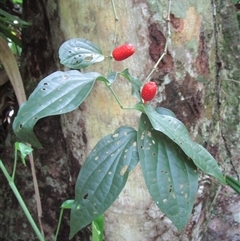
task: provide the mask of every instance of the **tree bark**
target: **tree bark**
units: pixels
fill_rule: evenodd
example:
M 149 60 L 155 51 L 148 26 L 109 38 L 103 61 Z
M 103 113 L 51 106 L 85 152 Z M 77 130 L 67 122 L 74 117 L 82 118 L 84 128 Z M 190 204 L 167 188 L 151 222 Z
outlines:
M 239 88 L 239 57 L 234 58 L 234 51 L 239 51 L 239 34 L 235 34 L 238 28 L 230 0 L 218 3 L 214 9 L 215 1 L 202 0 L 191 3 L 185 0 L 173 1 L 171 11 L 171 42 L 167 54 L 159 65 L 152 79 L 158 84 L 159 90 L 153 105 L 170 108 L 187 127 L 193 139 L 206 147 L 222 166 L 226 159 L 229 165 L 224 165 L 226 173 L 234 175 L 239 167 L 235 165 L 240 156 L 237 147 L 240 139 L 236 131 L 239 126 L 239 111 L 236 111 L 240 103 L 236 89 Z M 43 207 L 43 222 L 46 240 L 52 240 L 56 228 L 60 205 L 64 200 L 74 198 L 74 185 L 81 166 L 89 153 L 100 138 L 111 133 L 120 126 L 127 125 L 137 128 L 139 114 L 121 109 L 103 83 L 97 83 L 85 102 L 75 111 L 62 116 L 45 118 L 37 123 L 35 132 L 43 145 L 43 150 L 34 150 L 35 161 Z M 23 58 L 22 73 L 28 95 L 41 79 L 57 69 L 61 69 L 57 55 L 58 48 L 67 39 L 78 37 L 87 39 L 99 45 L 108 56 L 114 46 L 115 17 L 110 1 L 81 1 L 77 0 L 41 1 L 34 2 L 26 0 L 24 6 L 26 20 L 31 21 L 33 26 L 25 30 L 23 37 Z M 138 167 L 131 173 L 126 186 L 115 202 L 105 214 L 105 240 L 149 241 L 154 240 L 202 240 L 210 240 L 213 225 L 207 228 L 216 191 L 221 188 L 216 182 L 207 176 L 200 176 L 199 189 L 191 218 L 183 231 L 179 232 L 153 202 L 146 188 L 140 166 Z M 148 75 L 163 50 L 166 40 L 166 22 L 164 18 L 167 7 L 167 1 L 133 1 L 120 0 L 115 2 L 118 19 L 117 24 L 117 40 L 116 45 L 129 42 L 136 46 L 136 54 L 125 61 L 113 63 L 113 70 L 120 71 L 128 67 L 131 74 L 142 80 Z M 36 240 L 13 197 L 10 199 L 11 204 L 2 203 L 6 209 L 5 220 L 1 237 L 11 240 Z M 22 193 L 33 212 L 36 216 L 31 177 L 24 167 L 18 169 L 16 184 L 24 186 Z M 131 106 L 136 102 L 131 95 L 129 83 L 122 79 L 114 84 L 114 88 L 124 106 Z M 65 216 L 58 240 L 67 240 L 69 229 L 68 224 L 69 216 Z M 104 62 L 93 66 L 88 69 L 107 75 L 108 65 Z M 74 240 L 81 238 L 89 239 L 89 229 L 84 229 Z M 11 148 L 9 143 L 2 158 L 7 160 L 10 167 L 9 155 Z M 6 182 L 2 188 L 7 196 L 11 194 Z M 17 210 L 15 215 L 11 217 L 11 210 Z M 234 201 L 239 201 L 238 197 L 234 196 Z M 234 43 L 232 48 L 229 42 Z M 230 19 L 235 24 L 230 24 Z M 232 53 L 231 58 L 227 54 Z M 208 233 L 204 236 L 206 229 Z M 232 193 L 228 188 L 227 192 Z

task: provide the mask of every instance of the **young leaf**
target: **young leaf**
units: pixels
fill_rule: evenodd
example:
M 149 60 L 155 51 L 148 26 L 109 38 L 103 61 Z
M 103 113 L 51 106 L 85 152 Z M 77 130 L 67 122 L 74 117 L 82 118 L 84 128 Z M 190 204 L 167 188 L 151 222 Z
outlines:
M 104 225 L 104 216 L 102 215 L 101 214 L 98 218 L 93 221 L 92 222 L 92 241 L 103 241 Z
M 140 100 L 141 100 L 140 91 L 142 84 L 140 80 L 133 76 L 131 76 L 128 69 L 127 69 L 123 70 L 123 71 L 118 74 L 120 74 L 129 81 L 132 85 L 132 92 L 133 96 L 134 96 Z
M 33 150 L 30 146 L 26 145 L 23 143 L 19 142 L 15 142 L 15 149 L 20 152 L 21 156 L 21 159 L 24 165 L 26 165 L 25 159 L 27 155 L 29 155 Z
M 138 162 L 138 157 L 136 141 L 137 135 L 136 131 L 130 127 L 121 127 L 112 134 L 106 136 L 99 141 L 87 158 L 80 171 L 75 188 L 75 200 L 71 211 L 70 222 L 70 239 L 80 230 L 94 220 L 100 215 L 104 213 L 107 209 L 116 199 L 125 185 L 130 171 L 134 169 Z
M 59 56 L 61 64 L 62 64 L 70 68 L 76 69 L 85 68 L 97 62 L 104 60 L 104 56 L 101 50 L 98 46 L 91 42 L 85 39 L 77 38 L 73 39 L 71 39 L 63 43 L 59 49 Z
M 117 77 L 117 72 L 113 72 L 109 73 L 107 77 L 101 76 L 98 77 L 97 80 L 102 81 L 108 86 L 112 84 L 114 81 L 115 83 L 115 81 Z
M 221 171 L 218 166 L 216 161 L 208 151 L 200 145 L 192 141 L 186 128 L 183 123 L 174 117 L 160 114 L 152 107 L 148 104 L 142 105 L 144 109 L 144 113 L 146 113 L 154 129 L 159 131 L 163 133 L 176 143 L 184 151 L 186 155 L 192 159 L 196 166 L 200 168 L 204 172 L 214 177 L 220 182 L 225 185 L 226 185 L 225 179 Z
M 176 227 L 180 230 L 185 226 L 188 221 L 191 214 L 198 187 L 198 176 L 197 169 L 191 159 L 187 157 L 180 147 L 165 135 L 153 128 L 148 118 L 144 113 L 140 119 L 137 137 L 138 149 L 140 161 L 145 181 L 150 194 L 161 211 L 166 214 L 169 219 L 173 222 Z
M 33 145 L 37 147 L 41 147 L 41 145 L 37 139 L 33 131 L 34 126 L 37 121 L 43 117 L 61 114 L 69 112 L 77 108 L 84 100 L 90 92 L 99 74 L 94 72 L 83 74 L 76 70 L 72 70 L 64 72 L 58 71 L 53 73 L 42 80 L 38 85 L 27 101 L 21 105 L 17 116 L 14 120 L 13 125 L 13 129 L 18 138 Z
M 72 200 L 66 200 L 62 203 L 61 208 L 64 209 L 71 209 L 72 207 L 72 203 L 73 205 L 74 200 L 70 199 Z

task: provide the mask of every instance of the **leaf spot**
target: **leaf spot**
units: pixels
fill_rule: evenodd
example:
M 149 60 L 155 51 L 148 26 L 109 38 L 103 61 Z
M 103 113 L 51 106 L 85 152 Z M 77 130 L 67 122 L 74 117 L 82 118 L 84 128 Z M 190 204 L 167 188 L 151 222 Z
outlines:
M 149 130 L 147 134 L 150 138 L 152 135 L 150 131 Z
M 181 183 L 179 186 L 180 190 L 181 189 L 183 188 L 183 184 Z
M 120 174 L 122 177 L 124 175 L 128 168 L 128 165 L 126 165 L 121 169 Z
M 172 185 L 170 185 L 169 188 L 169 193 L 173 192 L 172 191 Z
M 46 82 L 44 82 L 43 85 L 50 85 Z
M 48 90 L 45 88 L 40 89 L 43 91 Z
M 188 198 L 188 194 L 186 192 L 184 196 L 186 198 Z
M 172 193 L 173 199 L 176 199 L 176 197 L 174 193 Z
M 99 213 L 96 211 L 94 211 L 93 214 L 95 214 L 95 215 Z
M 87 192 L 83 197 L 83 199 L 87 199 L 89 195 Z
M 22 128 L 23 126 L 23 124 L 21 124 L 20 123 L 19 128 Z
M 112 134 L 114 135 L 111 137 L 116 138 L 119 136 L 119 133 L 114 133 L 116 134 Z
M 37 119 L 36 115 L 34 118 L 33 116 L 33 120 L 36 120 Z
M 152 143 L 155 144 L 155 142 L 156 141 L 152 140 Z
M 97 157 L 99 156 L 95 157 L 96 162 L 97 161 L 99 157 Z
M 107 173 L 110 175 L 113 173 L 111 171 Z
M 79 203 L 76 207 L 76 210 L 80 210 L 80 205 Z
M 154 156 L 158 155 L 154 152 L 151 154 Z
M 127 136 L 129 134 L 126 132 L 124 132 L 124 135 Z
M 83 59 L 88 62 L 89 62 L 93 60 L 93 56 L 88 56 Z
M 135 142 L 131 145 L 135 147 L 137 144 L 136 142 Z
M 101 169 L 99 169 L 98 172 L 101 172 Z
M 167 200 L 168 199 L 164 199 L 163 202 L 165 203 Z

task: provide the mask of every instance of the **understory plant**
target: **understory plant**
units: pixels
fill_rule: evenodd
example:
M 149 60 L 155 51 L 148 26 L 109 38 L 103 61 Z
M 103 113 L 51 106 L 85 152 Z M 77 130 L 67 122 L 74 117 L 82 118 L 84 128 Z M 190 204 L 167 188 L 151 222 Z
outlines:
M 154 109 L 149 102 L 144 101 L 141 96 L 142 86 L 149 82 L 143 83 L 137 78 L 131 75 L 128 69 L 118 72 L 111 71 L 106 77 L 96 72 L 81 73 L 79 70 L 59 71 L 52 73 L 41 81 L 25 103 L 20 108 L 18 114 L 13 123 L 13 129 L 18 138 L 36 147 L 42 148 L 33 131 L 36 122 L 43 117 L 62 114 L 72 111 L 77 108 L 87 97 L 97 81 L 102 81 L 114 96 L 120 107 L 127 110 L 140 111 L 141 115 L 137 130 L 129 126 L 121 126 L 111 134 L 104 137 L 98 142 L 87 158 L 82 167 L 75 186 L 75 198 L 71 206 L 70 229 L 70 239 L 80 230 L 105 212 L 116 199 L 125 185 L 129 174 L 136 166 L 140 162 L 144 178 L 149 192 L 158 207 L 174 224 L 180 230 L 186 225 L 191 214 L 198 187 L 198 169 L 214 178 L 223 185 L 227 185 L 227 179 L 222 173 L 216 161 L 210 153 L 200 145 L 192 140 L 184 124 L 178 120 L 172 111 L 161 107 Z M 104 55 L 99 47 L 86 39 L 77 38 L 66 41 L 59 49 L 59 56 L 62 64 L 70 68 L 78 69 L 85 68 L 93 64 L 104 60 Z M 136 105 L 124 108 L 111 86 L 119 76 L 126 78 L 131 85 L 133 95 L 136 99 Z M 239 186 L 235 189 L 239 191 Z

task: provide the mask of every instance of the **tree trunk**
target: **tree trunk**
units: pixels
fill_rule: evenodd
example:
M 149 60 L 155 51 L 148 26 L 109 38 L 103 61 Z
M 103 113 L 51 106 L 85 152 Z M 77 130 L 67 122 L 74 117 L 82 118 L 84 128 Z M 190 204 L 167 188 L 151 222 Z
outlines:
M 234 55 L 235 51 L 239 51 L 239 37 L 237 21 L 230 0 L 218 3 L 215 10 L 215 1 L 182 1 L 173 1 L 171 9 L 171 42 L 167 54 L 159 65 L 152 79 L 158 84 L 159 90 L 153 105 L 170 108 L 187 127 L 193 139 L 205 146 L 224 168 L 227 174 L 236 175 L 239 153 L 237 148 L 240 138 L 236 130 L 239 126 L 239 100 L 237 90 L 239 78 L 239 55 Z M 123 0 L 115 1 L 118 20 L 116 22 L 111 1 L 81 1 L 77 0 L 41 1 L 33 2 L 28 0 L 24 2 L 25 18 L 34 24 L 25 31 L 23 38 L 24 43 L 22 72 L 28 95 L 43 77 L 60 68 L 57 53 L 61 43 L 68 39 L 78 37 L 87 39 L 99 45 L 105 54 L 109 55 L 114 46 L 114 36 L 115 22 L 117 26 L 116 45 L 129 42 L 136 46 L 136 53 L 125 61 L 113 63 L 113 70 L 120 71 L 129 68 L 130 73 L 142 80 L 148 75 L 164 48 L 167 34 L 165 16 L 167 9 L 167 1 L 129 1 Z M 121 109 L 103 83 L 97 83 L 85 102 L 76 110 L 60 117 L 45 118 L 37 123 L 35 132 L 43 145 L 43 150 L 34 150 L 35 161 L 43 207 L 43 226 L 47 240 L 52 240 L 56 228 L 60 205 L 64 200 L 74 198 L 74 186 L 80 167 L 98 140 L 123 125 L 129 125 L 137 129 L 139 114 L 134 112 Z M 217 183 L 207 176 L 200 176 L 199 189 L 191 218 L 183 231 L 179 232 L 165 215 L 154 204 L 146 188 L 140 166 L 138 166 L 130 175 L 125 188 L 115 202 L 105 214 L 105 241 L 120 240 L 134 241 L 169 240 L 210 240 L 210 236 L 217 240 L 221 240 L 222 236 L 216 235 L 213 222 L 204 236 L 214 203 L 215 192 L 221 189 Z M 11 195 L 11 205 L 7 205 L 4 228 L 2 237 L 8 240 L 35 240 L 30 228 L 15 200 Z M 22 194 L 36 216 L 30 172 L 21 167 L 18 171 L 17 185 L 23 184 Z M 114 88 L 124 106 L 132 106 L 135 102 L 130 92 L 130 87 L 126 80 L 122 79 L 114 84 Z M 106 75 L 109 67 L 106 62 L 91 66 L 90 70 Z M 68 240 L 68 215 L 64 220 L 58 240 Z M 89 230 L 85 229 L 74 241 L 84 237 L 88 240 Z M 2 159 L 8 159 L 10 146 L 8 145 Z M 4 182 L 3 190 L 10 196 L 10 191 Z M 16 210 L 17 216 L 9 216 L 12 210 Z M 233 238 L 225 233 L 225 240 Z M 229 217 L 232 223 L 234 210 Z M 240 199 L 235 195 L 233 200 L 236 202 Z M 218 208 L 218 212 L 227 212 Z M 227 193 L 233 194 L 228 188 Z M 27 179 L 30 184 L 26 185 Z

